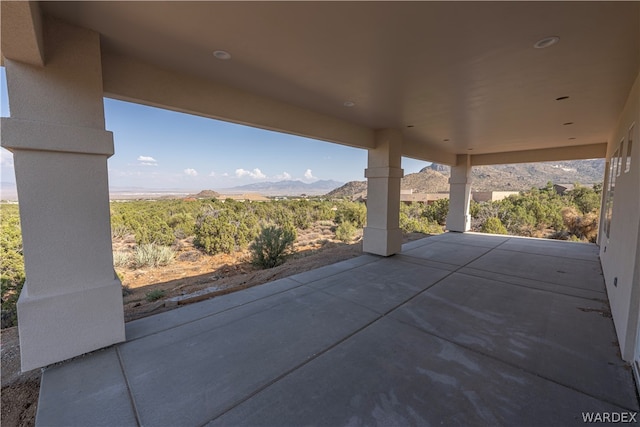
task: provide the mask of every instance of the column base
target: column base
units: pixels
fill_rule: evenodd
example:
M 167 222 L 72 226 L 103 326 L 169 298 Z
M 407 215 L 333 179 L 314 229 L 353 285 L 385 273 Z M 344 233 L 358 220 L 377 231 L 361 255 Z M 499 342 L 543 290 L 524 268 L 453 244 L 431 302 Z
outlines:
M 457 217 L 451 216 L 447 216 L 446 221 L 446 230 L 453 232 L 465 232 L 471 229 L 471 215 L 462 215 L 464 216 Z
M 402 247 L 402 231 L 399 229 L 380 229 L 369 227 L 364 227 L 363 244 L 363 252 L 384 256 L 389 256 L 400 252 Z
M 119 280 L 113 280 L 97 287 L 71 293 L 42 297 L 30 297 L 28 291 L 28 283 L 25 283 L 17 304 L 18 312 L 18 323 L 21 353 L 21 368 L 23 372 L 61 361 L 120 342 L 125 340 L 124 320 L 121 284 Z

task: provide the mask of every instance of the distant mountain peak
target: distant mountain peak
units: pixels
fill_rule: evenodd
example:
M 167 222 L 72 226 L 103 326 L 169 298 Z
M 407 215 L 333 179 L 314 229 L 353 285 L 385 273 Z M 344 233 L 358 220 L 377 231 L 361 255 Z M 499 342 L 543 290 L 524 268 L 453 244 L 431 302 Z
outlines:
M 298 195 L 302 194 L 313 195 L 319 195 L 324 194 L 334 189 L 343 185 L 344 183 L 332 180 L 320 180 L 308 183 L 298 180 L 285 180 L 281 181 L 275 181 L 261 182 L 234 187 L 223 190 L 230 192 L 244 192 L 248 191 L 257 192 L 267 195 Z
M 587 186 L 603 182 L 604 166 L 604 159 L 585 160 L 497 165 L 476 167 L 472 168 L 472 191 L 521 191 L 528 190 L 533 187 L 544 187 L 548 181 L 555 183 L 578 183 Z M 406 175 L 401 182 L 401 189 L 406 190 L 412 190 L 419 193 L 449 192 L 448 178 L 451 167 L 433 163 L 418 172 Z M 353 181 L 327 194 L 327 197 L 338 198 L 346 197 L 356 199 L 360 197 L 366 197 L 367 186 L 365 181 Z

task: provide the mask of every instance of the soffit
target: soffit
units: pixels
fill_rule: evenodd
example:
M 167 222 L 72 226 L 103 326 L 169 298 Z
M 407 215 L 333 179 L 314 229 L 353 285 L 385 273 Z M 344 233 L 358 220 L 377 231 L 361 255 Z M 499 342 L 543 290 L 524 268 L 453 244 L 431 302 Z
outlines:
M 599 143 L 608 139 L 640 67 L 640 11 L 638 2 L 41 2 L 43 12 L 101 33 L 104 50 L 135 57 L 158 66 L 216 81 L 370 128 L 400 128 L 412 142 L 449 153 L 486 153 Z M 551 35 L 560 37 L 560 43 L 547 49 L 533 49 L 535 41 Z M 211 53 L 219 48 L 233 54 L 230 61 L 219 61 Z M 353 108 L 343 106 L 346 100 L 356 102 Z M 571 96 L 565 101 L 555 101 L 559 96 Z

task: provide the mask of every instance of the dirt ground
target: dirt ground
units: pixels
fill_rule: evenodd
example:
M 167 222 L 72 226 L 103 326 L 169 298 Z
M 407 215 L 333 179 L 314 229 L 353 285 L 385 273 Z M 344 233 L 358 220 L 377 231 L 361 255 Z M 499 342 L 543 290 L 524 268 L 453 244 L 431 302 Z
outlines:
M 250 264 L 248 252 L 208 256 L 194 248 L 189 238 L 176 244 L 176 259 L 171 265 L 150 269 L 134 269 L 123 267 L 115 269 L 128 290 L 124 296 L 124 307 L 125 321 L 130 321 L 179 307 L 179 305 L 170 305 L 165 302 L 172 297 L 189 295 L 206 288 L 215 288 L 213 292 L 198 298 L 192 298 L 192 302 L 244 289 L 361 255 L 361 236 L 356 236 L 355 243 L 347 244 L 333 240 L 333 233 L 329 225 L 315 224 L 310 229 L 300 234 L 296 243 L 295 252 L 283 265 L 267 270 L 260 270 Z M 19 340 L 17 327 L 2 329 L 0 342 L 1 364 L 1 392 L 0 425 L 10 427 L 34 426 L 40 384 L 41 370 L 33 370 L 23 374 L 20 370 Z M 114 241 L 114 250 L 123 251 L 132 250 L 135 245 L 130 238 Z M 162 298 L 150 302 L 146 295 L 153 291 L 164 291 Z M 418 232 L 405 235 L 404 241 L 415 240 L 426 236 Z

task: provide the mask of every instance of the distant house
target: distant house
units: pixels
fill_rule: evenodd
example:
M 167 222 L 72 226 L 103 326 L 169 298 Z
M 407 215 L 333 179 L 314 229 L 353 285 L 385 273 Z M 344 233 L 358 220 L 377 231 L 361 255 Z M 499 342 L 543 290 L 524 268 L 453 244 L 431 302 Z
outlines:
M 418 203 L 422 203 L 431 204 L 437 200 L 449 198 L 449 192 L 435 193 L 414 193 L 413 190 L 401 190 L 400 197 L 400 202 L 405 204 Z M 355 201 L 360 201 L 366 203 L 367 199 L 366 195 L 357 198 Z
M 517 195 L 520 193 L 517 191 L 487 191 L 485 192 L 472 192 L 471 195 L 472 199 L 477 202 L 498 201 L 502 200 L 512 195 Z
M 557 194 L 562 195 L 563 195 L 567 192 L 572 190 L 576 187 L 575 186 L 574 184 L 554 184 L 553 187 Z
M 242 202 L 247 201 L 254 202 L 261 202 L 270 201 L 270 199 L 261 195 L 257 193 L 244 193 L 246 194 L 224 195 L 220 195 L 217 199 L 223 201 L 229 199 Z

